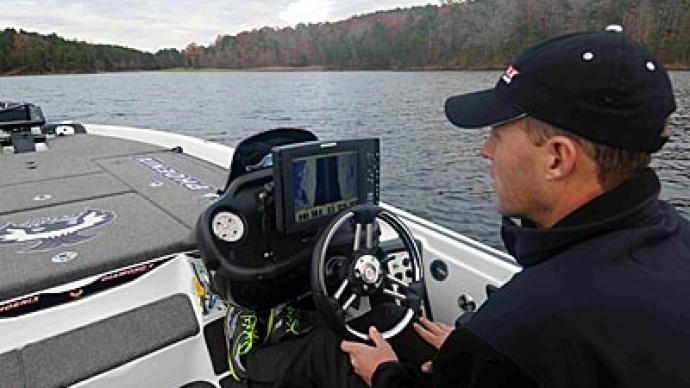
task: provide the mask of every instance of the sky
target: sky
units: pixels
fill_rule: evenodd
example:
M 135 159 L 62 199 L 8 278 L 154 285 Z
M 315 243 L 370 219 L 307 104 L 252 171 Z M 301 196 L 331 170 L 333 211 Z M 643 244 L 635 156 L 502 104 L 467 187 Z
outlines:
M 352 16 L 382 10 L 437 3 L 433 0 L 206 0 L 2 0 L 0 6 L 0 29 L 12 28 L 45 34 L 55 33 L 64 38 L 103 44 L 115 44 L 152 52 L 165 48 L 184 49 L 191 41 L 205 46 L 215 41 L 217 35 L 232 35 L 264 26 L 277 27 L 293 26 L 299 23 L 333 22 L 346 19 Z

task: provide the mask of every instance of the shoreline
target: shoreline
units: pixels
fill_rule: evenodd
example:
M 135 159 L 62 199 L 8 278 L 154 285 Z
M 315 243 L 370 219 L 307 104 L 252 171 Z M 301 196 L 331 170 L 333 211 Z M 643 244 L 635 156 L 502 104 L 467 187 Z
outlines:
M 276 66 L 245 68 L 204 68 L 182 67 L 150 70 L 142 69 L 137 69 L 117 71 L 83 72 L 78 71 L 50 72 L 27 72 L 15 71 L 0 73 L 0 78 L 7 77 L 36 76 L 86 75 L 127 73 L 150 72 L 193 73 L 213 73 L 236 72 L 283 72 L 287 73 L 294 72 L 353 72 L 357 71 L 368 72 L 414 72 L 437 71 L 500 71 L 504 68 L 492 67 L 488 66 L 483 68 L 454 68 L 437 66 L 402 68 L 393 67 L 382 69 L 346 68 L 339 68 L 322 65 L 311 65 L 309 66 Z M 668 71 L 677 71 L 681 72 L 690 71 L 690 67 L 670 66 L 666 66 Z

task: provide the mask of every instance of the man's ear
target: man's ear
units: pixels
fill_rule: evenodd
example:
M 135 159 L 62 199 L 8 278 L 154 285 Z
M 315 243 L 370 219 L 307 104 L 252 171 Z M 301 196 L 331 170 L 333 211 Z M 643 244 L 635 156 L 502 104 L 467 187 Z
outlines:
M 546 171 L 546 180 L 552 180 L 561 179 L 567 176 L 573 172 L 580 151 L 575 142 L 575 141 L 565 136 L 556 135 L 548 139 L 544 145 L 547 166 Z

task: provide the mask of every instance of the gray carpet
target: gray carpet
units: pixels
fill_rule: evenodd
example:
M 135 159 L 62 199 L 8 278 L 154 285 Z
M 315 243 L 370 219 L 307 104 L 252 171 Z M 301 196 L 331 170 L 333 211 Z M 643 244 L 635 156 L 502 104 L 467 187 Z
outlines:
M 153 146 L 125 140 L 83 134 L 49 139 L 49 151 L 26 154 L 0 154 L 2 177 L 0 181 L 0 302 L 65 283 L 155 258 L 195 248 L 193 229 L 200 212 L 213 201 L 210 195 L 219 187 L 223 187 L 227 174 L 226 170 L 189 156 Z M 89 221 L 82 218 L 93 211 Z M 62 261 L 61 257 L 71 257 L 70 261 Z
M 21 358 L 21 352 L 17 350 L 11 351 L 0 355 L 0 380 L 2 388 L 26 388 L 25 382 L 23 366 Z
M 0 354 L 0 379 L 3 388 L 27 387 L 38 388 L 62 387 L 73 384 L 119 366 L 162 348 L 198 334 L 199 328 L 191 303 L 186 296 L 181 294 L 172 296 L 98 322 L 28 345 L 22 349 Z

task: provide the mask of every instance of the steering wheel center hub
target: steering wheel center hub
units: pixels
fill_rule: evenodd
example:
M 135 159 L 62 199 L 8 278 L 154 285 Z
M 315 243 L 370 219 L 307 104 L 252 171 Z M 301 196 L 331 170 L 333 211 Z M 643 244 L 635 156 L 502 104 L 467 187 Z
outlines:
M 364 255 L 357 259 L 354 269 L 356 277 L 362 280 L 365 284 L 376 285 L 380 280 L 383 272 L 379 261 L 377 258 L 371 255 Z

